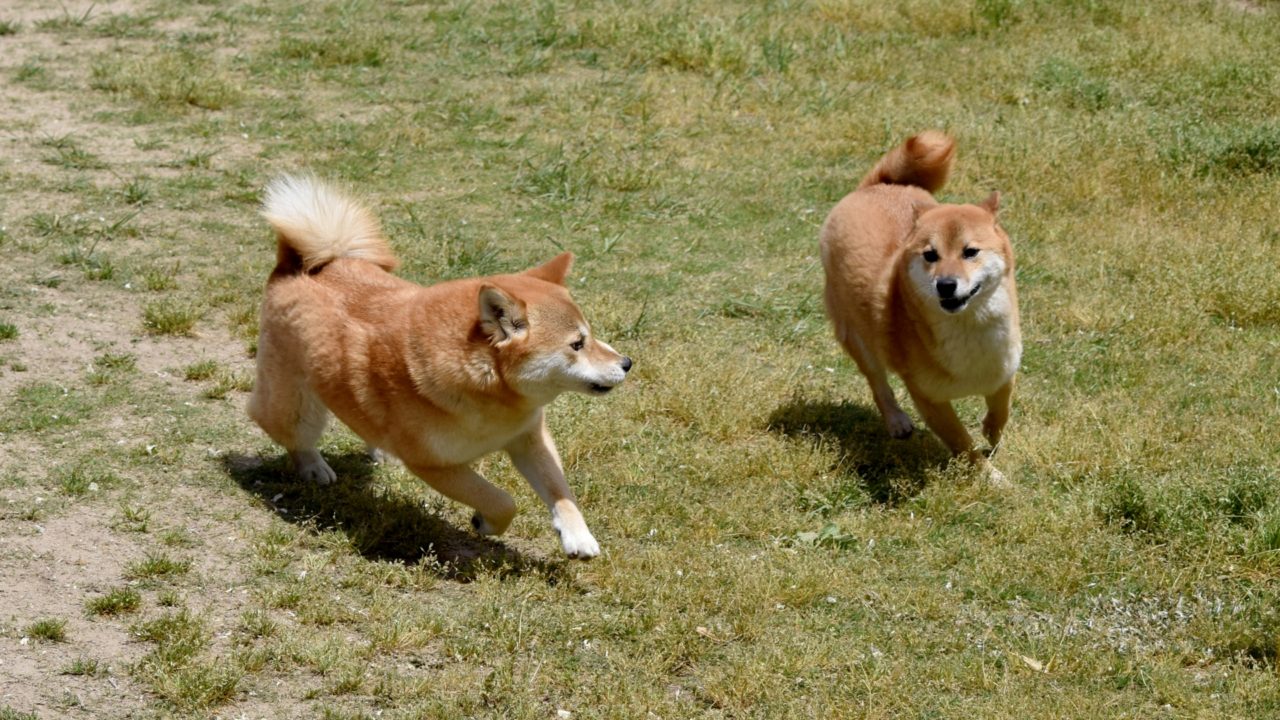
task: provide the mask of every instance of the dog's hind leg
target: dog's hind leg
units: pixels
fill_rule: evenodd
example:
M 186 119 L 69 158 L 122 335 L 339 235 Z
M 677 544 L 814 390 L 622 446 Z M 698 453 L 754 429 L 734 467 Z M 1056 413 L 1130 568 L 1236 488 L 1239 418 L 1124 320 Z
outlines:
M 296 368 L 284 367 L 273 361 L 272 353 L 264 347 L 259 355 L 257 379 L 248 404 L 248 414 L 272 439 L 286 449 L 300 479 L 326 485 L 336 480 L 336 474 L 321 456 L 316 446 L 327 425 L 329 413 L 323 403 L 305 384 Z
M 304 386 L 299 393 L 299 407 L 293 431 L 294 447 L 286 446 L 300 479 L 326 485 L 336 480 L 336 473 L 326 462 L 317 449 L 317 445 L 327 425 L 330 415 L 327 409 L 318 397 Z
M 838 323 L 836 329 L 837 338 L 848 354 L 852 357 L 867 380 L 873 395 L 873 399 L 884 420 L 886 428 L 891 436 L 898 439 L 909 438 L 914 429 L 911 419 L 901 408 L 889 383 L 886 369 L 851 327 Z

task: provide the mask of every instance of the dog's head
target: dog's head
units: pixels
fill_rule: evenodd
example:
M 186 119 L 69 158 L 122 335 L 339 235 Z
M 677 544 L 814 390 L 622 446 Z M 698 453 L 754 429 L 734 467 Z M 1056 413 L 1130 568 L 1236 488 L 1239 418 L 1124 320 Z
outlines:
M 958 314 L 981 305 L 994 294 L 1013 267 L 1012 249 L 1007 234 L 998 224 L 999 194 L 994 192 L 979 205 L 937 205 L 923 211 L 916 217 L 915 226 L 904 250 L 908 275 L 916 295 L 927 306 L 938 308 L 945 313 Z
M 498 368 L 508 385 L 520 395 L 544 403 L 565 390 L 603 395 L 622 382 L 632 365 L 631 360 L 594 336 L 581 311 L 571 298 L 563 284 L 573 261 L 572 253 L 565 252 L 548 262 L 519 274 L 494 277 L 481 285 L 478 297 L 480 329 L 497 351 Z

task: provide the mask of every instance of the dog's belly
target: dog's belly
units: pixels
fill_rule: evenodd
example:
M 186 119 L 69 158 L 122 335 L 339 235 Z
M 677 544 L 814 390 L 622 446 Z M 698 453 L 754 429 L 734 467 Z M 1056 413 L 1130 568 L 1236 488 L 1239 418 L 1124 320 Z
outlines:
M 376 438 L 364 437 L 366 441 L 397 456 L 408 463 L 443 467 L 469 464 L 488 454 L 506 448 L 518 437 L 536 425 L 536 416 L 516 420 L 506 419 L 498 421 L 492 418 L 474 418 L 469 421 L 460 421 L 453 417 L 450 421 L 422 422 L 419 415 L 417 421 L 391 422 L 385 433 Z
M 495 432 L 479 436 L 451 430 L 433 430 L 427 429 L 418 438 L 419 447 L 425 447 L 431 456 L 442 465 L 461 465 L 473 462 L 488 454 L 502 449 L 509 445 L 519 433 L 514 431 Z

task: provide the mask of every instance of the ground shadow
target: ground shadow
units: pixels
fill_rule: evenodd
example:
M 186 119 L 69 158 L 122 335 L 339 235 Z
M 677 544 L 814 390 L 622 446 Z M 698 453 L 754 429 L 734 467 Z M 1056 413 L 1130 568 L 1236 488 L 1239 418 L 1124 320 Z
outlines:
M 812 439 L 834 444 L 838 449 L 838 457 L 833 469 L 855 483 L 874 502 L 893 505 L 917 494 L 924 486 L 927 472 L 945 467 L 951 455 L 933 435 L 920 426 L 907 440 L 895 440 L 888 435 L 880 415 L 873 407 L 848 403 L 818 402 L 797 398 L 778 408 L 769 416 L 767 429 L 789 436 Z
M 503 575 L 534 573 L 543 575 L 551 585 L 562 580 L 563 564 L 528 557 L 502 543 L 457 526 L 425 506 L 422 498 L 389 491 L 374 481 L 374 463 L 362 452 L 325 457 L 338 475 L 336 483 L 325 486 L 297 479 L 283 454 L 270 459 L 230 453 L 222 458 L 223 469 L 247 492 L 257 497 L 268 509 L 289 522 L 325 531 L 337 531 L 346 535 L 357 552 L 366 559 L 411 564 L 428 563 L 444 578 L 468 583 L 482 572 L 496 572 Z

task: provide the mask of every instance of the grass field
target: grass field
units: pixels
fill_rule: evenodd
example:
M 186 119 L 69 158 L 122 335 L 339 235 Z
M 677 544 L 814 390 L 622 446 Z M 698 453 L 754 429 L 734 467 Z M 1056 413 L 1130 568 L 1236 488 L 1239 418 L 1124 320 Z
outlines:
M 12 0 L 0 6 L 0 720 L 100 718 L 1259 718 L 1280 716 L 1280 447 L 1273 430 L 1280 415 L 1280 4 L 1269 1 L 972 0 L 712 2 L 285 2 Z M 485 459 L 482 471 L 515 494 L 522 511 L 506 536 L 490 541 L 470 532 L 468 514 L 394 466 L 370 466 L 356 437 L 336 427 L 321 446 L 341 481 L 325 491 L 293 481 L 283 455 L 244 416 L 262 284 L 274 260 L 273 238 L 256 211 L 262 186 L 278 173 L 302 169 L 348 184 L 375 207 L 403 260 L 402 275 L 420 282 L 524 268 L 568 248 L 579 257 L 569 284 L 600 336 L 637 361 L 628 384 L 606 398 L 562 397 L 549 415 L 567 470 L 605 555 L 589 563 L 565 562 L 541 504 L 503 457 Z M 821 310 L 817 230 L 826 213 L 885 149 L 927 126 L 947 129 L 961 144 L 945 200 L 974 201 L 999 188 L 1018 259 L 1025 351 L 1013 417 L 995 462 L 1015 485 L 1007 491 L 970 481 L 927 432 L 901 443 L 886 438 L 862 378 L 834 342 Z M 980 400 L 960 408 L 971 428 L 980 421 Z

